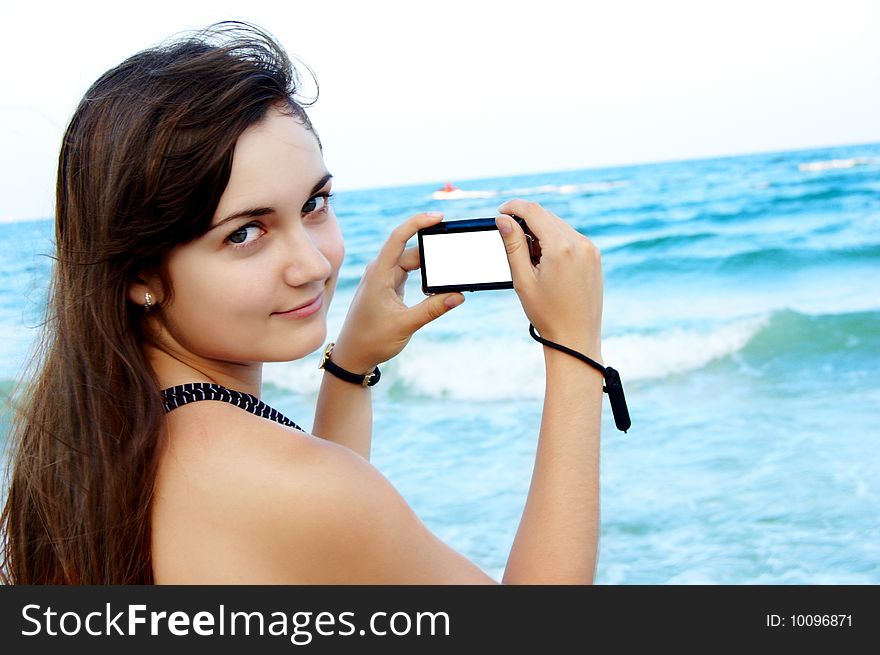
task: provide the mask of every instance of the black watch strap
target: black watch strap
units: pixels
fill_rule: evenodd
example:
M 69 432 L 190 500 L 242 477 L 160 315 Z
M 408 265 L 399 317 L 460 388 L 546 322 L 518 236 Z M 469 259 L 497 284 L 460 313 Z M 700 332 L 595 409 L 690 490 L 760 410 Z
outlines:
M 366 387 L 375 385 L 379 380 L 381 376 L 378 366 L 369 375 L 359 375 L 346 370 L 333 363 L 330 358 L 335 342 L 330 342 L 323 353 L 322 360 L 319 366 L 336 377 L 345 381 Z

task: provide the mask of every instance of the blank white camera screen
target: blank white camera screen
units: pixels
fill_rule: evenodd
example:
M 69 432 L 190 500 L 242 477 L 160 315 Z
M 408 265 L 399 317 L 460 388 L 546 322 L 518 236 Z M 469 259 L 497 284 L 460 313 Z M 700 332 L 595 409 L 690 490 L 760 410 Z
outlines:
M 512 278 L 505 247 L 498 230 L 484 230 L 482 231 L 423 235 L 422 239 L 427 285 L 433 287 L 441 286 L 503 282 L 511 282 Z

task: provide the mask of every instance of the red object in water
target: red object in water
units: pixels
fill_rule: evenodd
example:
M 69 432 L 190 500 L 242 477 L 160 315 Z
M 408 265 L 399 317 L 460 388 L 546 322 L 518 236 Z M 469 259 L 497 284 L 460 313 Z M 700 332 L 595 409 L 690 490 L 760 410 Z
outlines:
M 446 182 L 443 191 L 447 193 L 457 189 L 450 182 Z

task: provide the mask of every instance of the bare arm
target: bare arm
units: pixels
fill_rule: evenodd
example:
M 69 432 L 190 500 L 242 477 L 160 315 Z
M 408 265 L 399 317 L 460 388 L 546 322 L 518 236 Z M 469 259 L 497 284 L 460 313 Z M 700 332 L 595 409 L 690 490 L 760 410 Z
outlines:
M 370 387 L 365 387 L 341 380 L 325 371 L 318 396 L 312 434 L 332 442 L 345 446 L 369 460 L 371 451 L 372 421 L 372 393 Z M 334 347 L 332 358 L 333 362 L 345 369 L 360 374 L 369 372 L 352 368 L 342 343 Z
M 592 583 L 596 566 L 599 529 L 599 456 L 601 412 L 603 397 L 603 375 L 571 355 L 544 346 L 546 385 L 542 422 L 529 494 L 503 577 L 504 583 Z M 532 263 L 523 231 L 517 223 L 506 216 L 495 219 L 505 244 L 516 291 L 526 313 L 542 337 L 576 350 L 601 363 L 601 326 L 603 287 L 600 253 L 592 242 L 559 218 L 534 203 L 514 199 L 503 204 L 499 211 L 523 217 L 541 244 L 540 263 Z
M 529 494 L 503 577 L 504 584 L 591 584 L 594 577 L 599 530 L 599 452 L 603 378 L 598 372 L 571 356 L 545 346 L 546 386 L 542 423 Z

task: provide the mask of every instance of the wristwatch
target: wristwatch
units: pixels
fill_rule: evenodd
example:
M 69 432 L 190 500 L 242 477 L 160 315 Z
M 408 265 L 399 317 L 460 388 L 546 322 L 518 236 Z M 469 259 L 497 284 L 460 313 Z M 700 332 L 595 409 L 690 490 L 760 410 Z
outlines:
M 367 375 L 357 375 L 346 370 L 333 363 L 330 358 L 335 342 L 330 342 L 325 349 L 322 358 L 319 368 L 323 369 L 340 379 L 351 383 L 358 384 L 364 387 L 373 386 L 379 381 L 381 374 L 379 368 L 375 367 L 373 371 Z

